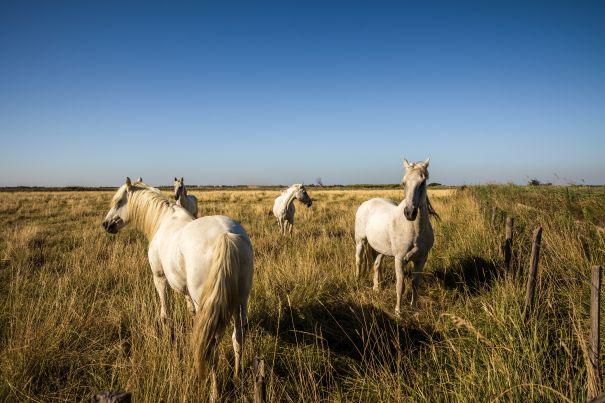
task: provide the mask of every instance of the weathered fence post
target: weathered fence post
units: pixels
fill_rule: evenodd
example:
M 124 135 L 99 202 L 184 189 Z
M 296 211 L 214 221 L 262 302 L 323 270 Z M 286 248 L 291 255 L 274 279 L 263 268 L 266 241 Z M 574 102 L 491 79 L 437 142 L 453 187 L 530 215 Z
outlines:
M 600 266 L 593 266 L 591 269 L 591 305 L 590 314 L 591 320 L 590 337 L 589 354 L 590 368 L 588 368 L 588 394 L 587 399 L 590 400 L 598 396 L 601 391 L 601 379 L 599 358 L 600 352 L 600 296 L 602 269 Z
M 497 212 L 497 210 L 496 206 L 494 206 L 492 207 L 491 222 L 491 227 L 494 228 L 495 228 L 495 224 Z
M 94 395 L 91 399 L 91 403 L 131 403 L 131 393 L 122 391 L 104 391 Z
M 510 269 L 510 265 L 512 256 L 513 234 L 514 218 L 508 216 L 506 220 L 506 225 L 505 240 L 502 246 L 502 249 L 504 261 L 504 265 L 507 271 Z
M 255 379 L 254 388 L 254 403 L 264 403 L 266 400 L 265 370 L 265 365 L 264 358 L 258 356 L 254 358 L 254 381 Z
M 541 241 L 542 227 L 538 226 L 533 234 L 533 240 L 530 261 L 530 267 L 528 277 L 524 313 L 524 320 L 527 321 L 533 306 L 536 282 Z

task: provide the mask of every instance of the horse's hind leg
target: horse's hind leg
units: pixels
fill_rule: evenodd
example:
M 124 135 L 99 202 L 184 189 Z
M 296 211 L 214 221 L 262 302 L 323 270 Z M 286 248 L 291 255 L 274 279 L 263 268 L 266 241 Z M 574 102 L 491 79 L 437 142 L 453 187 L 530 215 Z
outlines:
M 382 282 L 381 263 L 383 256 L 383 254 L 377 254 L 377 256 L 375 259 L 373 267 L 374 269 L 373 287 L 374 291 L 378 291 L 380 288 L 380 283 Z
M 216 350 L 212 353 L 210 369 L 210 391 L 209 402 L 215 402 L 219 401 L 219 394 L 217 378 L 218 352 L 217 354 L 218 349 L 214 349 Z
M 239 309 L 236 309 L 235 318 L 234 323 L 235 321 L 234 331 L 232 337 L 233 346 L 235 359 L 234 366 L 234 375 L 236 379 L 239 375 L 241 367 L 242 355 L 242 350 L 246 335 L 247 325 L 248 327 L 247 310 L 247 299 L 240 305 Z
M 188 311 L 193 315 L 195 315 L 196 311 L 195 306 L 191 297 L 189 294 L 186 294 L 185 297 L 187 305 Z

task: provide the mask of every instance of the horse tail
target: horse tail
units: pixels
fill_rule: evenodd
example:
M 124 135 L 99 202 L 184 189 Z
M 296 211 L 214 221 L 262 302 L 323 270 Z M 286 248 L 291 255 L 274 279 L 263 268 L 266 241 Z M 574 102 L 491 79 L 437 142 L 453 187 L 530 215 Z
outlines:
M 238 305 L 239 286 L 239 278 L 241 269 L 240 254 L 240 245 L 243 240 L 242 236 L 232 233 L 223 233 L 216 242 L 214 248 L 211 268 L 200 299 L 198 312 L 194 326 L 192 338 L 195 365 L 201 377 L 205 377 L 208 372 L 209 367 L 213 362 L 218 344 Z

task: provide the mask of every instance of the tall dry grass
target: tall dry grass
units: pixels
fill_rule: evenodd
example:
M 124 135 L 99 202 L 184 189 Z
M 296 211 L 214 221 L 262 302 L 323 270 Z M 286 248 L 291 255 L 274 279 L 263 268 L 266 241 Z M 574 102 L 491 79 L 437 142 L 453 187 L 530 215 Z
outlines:
M 362 282 L 355 282 L 353 228 L 355 210 L 362 201 L 378 196 L 400 199 L 401 190 L 313 190 L 313 208 L 298 207 L 293 237 L 281 239 L 274 217 L 268 215 L 276 191 L 193 191 L 200 201 L 200 215 L 226 214 L 240 221 L 249 233 L 255 249 L 255 278 L 250 303 L 250 333 L 244 349 L 244 365 L 249 368 L 253 355 L 264 355 L 269 371 L 267 394 L 270 401 L 387 401 L 584 400 L 586 393 L 585 361 L 589 287 L 589 265 L 604 262 L 603 221 L 603 188 L 570 196 L 557 188 L 534 189 L 491 185 L 447 194 L 434 194 L 432 200 L 443 221 L 434 223 L 437 241 L 426 265 L 417 311 L 406 308 L 400 321 L 393 316 L 395 298 L 393 259 L 384 259 L 385 285 L 380 292 L 372 292 L 370 274 Z M 48 193 L 0 193 L 0 382 L 0 400 L 66 401 L 85 400 L 102 389 L 129 389 L 137 401 L 200 401 L 206 398 L 207 385 L 195 377 L 188 341 L 192 323 L 183 298 L 173 294 L 173 328 L 167 331 L 157 319 L 159 306 L 146 257 L 146 242 L 142 235 L 128 228 L 115 237 L 103 232 L 100 225 L 112 194 L 108 192 Z M 545 227 L 536 308 L 527 325 L 522 320 L 523 278 L 528 260 L 531 232 L 538 223 Z M 517 277 L 501 272 L 499 245 L 503 232 L 501 219 L 496 229 L 489 228 L 489 206 L 493 205 L 516 217 L 514 268 L 520 273 Z M 232 358 L 230 337 L 221 342 L 221 380 L 224 399 L 249 400 L 252 389 L 251 372 L 234 383 L 227 381 Z

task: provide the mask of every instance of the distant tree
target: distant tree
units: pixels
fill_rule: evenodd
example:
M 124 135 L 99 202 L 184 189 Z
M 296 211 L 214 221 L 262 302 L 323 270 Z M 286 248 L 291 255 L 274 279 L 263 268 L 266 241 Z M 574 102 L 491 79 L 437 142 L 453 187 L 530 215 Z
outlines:
M 427 186 L 430 187 L 435 187 L 442 186 L 442 184 L 440 183 L 434 182 L 429 183 Z
M 534 178 L 533 178 L 529 180 L 528 183 L 529 186 L 540 186 L 542 184 L 538 179 Z
M 320 187 L 324 187 L 324 185 L 322 181 L 322 178 L 321 177 L 317 177 L 316 180 L 316 185 Z

